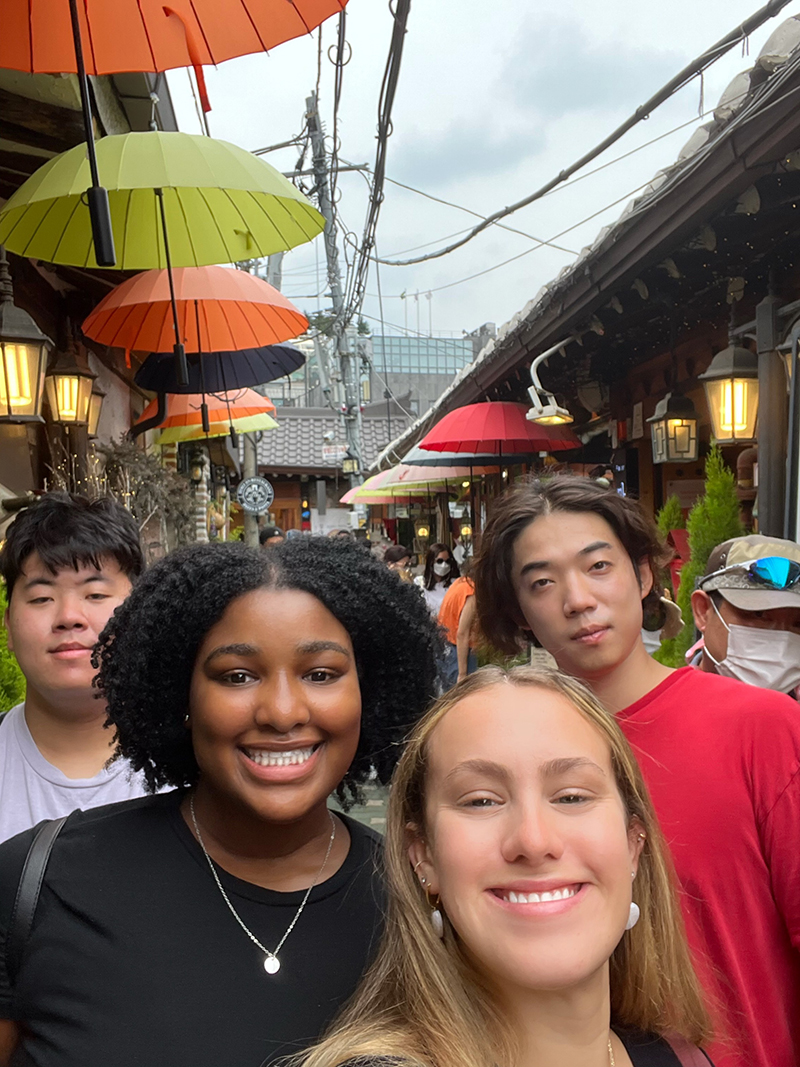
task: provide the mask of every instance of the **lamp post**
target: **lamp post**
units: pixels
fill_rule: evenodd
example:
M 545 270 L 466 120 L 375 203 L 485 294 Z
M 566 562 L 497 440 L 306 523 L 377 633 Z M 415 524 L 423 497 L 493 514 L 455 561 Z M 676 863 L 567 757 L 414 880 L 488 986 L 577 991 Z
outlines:
M 759 389 L 758 380 L 758 357 L 754 352 L 741 346 L 730 345 L 715 356 L 704 374 L 698 376 L 703 381 L 712 422 L 714 439 L 720 444 L 729 444 L 754 441 L 756 434 Z
M 0 245 L 0 423 L 43 422 L 41 413 L 43 390 L 44 372 L 51 341 L 39 328 L 29 314 L 14 304 L 11 274 L 4 247 Z
M 526 414 L 528 420 L 544 425 L 565 425 L 573 422 L 573 417 L 567 409 L 559 405 L 554 395 L 542 387 L 538 374 L 538 368 L 557 352 L 563 352 L 567 344 L 580 339 L 579 335 L 572 335 L 538 355 L 531 363 L 530 372 L 532 384 L 528 391 L 532 405 Z
M 651 435 L 652 452 L 654 465 L 669 462 L 690 462 L 698 459 L 698 422 L 696 408 L 689 397 L 668 393 L 657 405 L 653 416 L 646 421 L 652 426 Z

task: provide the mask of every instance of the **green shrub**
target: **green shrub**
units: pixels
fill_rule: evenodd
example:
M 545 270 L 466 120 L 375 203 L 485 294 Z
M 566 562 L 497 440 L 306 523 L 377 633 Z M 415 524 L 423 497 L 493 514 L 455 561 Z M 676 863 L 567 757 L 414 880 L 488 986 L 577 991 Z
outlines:
M 667 499 L 664 505 L 657 514 L 656 519 L 657 525 L 663 539 L 665 540 L 672 529 L 685 529 L 686 523 L 678 496 L 674 494 Z
M 8 635 L 4 623 L 7 604 L 5 585 L 0 581 L 0 713 L 7 711 L 24 700 L 25 696 L 25 680 L 15 657 L 7 646 Z
M 685 654 L 693 643 L 691 599 L 696 579 L 704 574 L 710 552 L 719 544 L 734 537 L 742 536 L 745 532 L 740 519 L 735 474 L 725 465 L 719 446 L 714 446 L 705 462 L 705 493 L 691 510 L 687 522 L 690 559 L 683 565 L 677 599 L 685 624 L 683 630 L 676 638 L 663 642 L 655 658 L 665 665 L 677 667 L 685 666 Z

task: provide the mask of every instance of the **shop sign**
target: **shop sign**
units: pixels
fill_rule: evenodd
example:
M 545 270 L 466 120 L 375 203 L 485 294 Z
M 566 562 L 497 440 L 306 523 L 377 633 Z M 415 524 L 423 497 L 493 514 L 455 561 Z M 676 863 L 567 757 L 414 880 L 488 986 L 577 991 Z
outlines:
M 274 499 L 274 489 L 269 481 L 261 477 L 250 477 L 241 481 L 236 489 L 237 500 L 245 512 L 252 514 L 262 514 L 267 512 Z

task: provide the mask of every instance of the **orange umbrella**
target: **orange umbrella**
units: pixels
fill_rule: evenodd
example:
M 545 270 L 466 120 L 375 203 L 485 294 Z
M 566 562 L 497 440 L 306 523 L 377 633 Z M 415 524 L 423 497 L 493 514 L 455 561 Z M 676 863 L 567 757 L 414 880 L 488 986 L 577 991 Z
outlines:
M 161 431 L 159 442 L 163 444 L 182 440 L 225 435 L 234 430 L 241 432 L 250 432 L 258 428 L 266 429 L 278 426 L 270 415 L 275 412 L 275 407 L 271 400 L 250 389 L 243 389 L 238 391 L 218 394 L 167 394 L 167 415 L 159 425 Z M 136 422 L 136 426 L 151 421 L 158 411 L 158 403 L 153 399 Z M 203 420 L 203 407 L 208 420 L 205 427 Z
M 166 5 L 161 0 L 0 0 L 0 67 L 32 73 L 77 73 L 92 183 L 87 191 L 96 262 L 102 267 L 115 267 L 116 257 L 106 189 L 101 185 L 94 141 L 88 74 L 100 75 L 129 72 L 159 72 L 191 64 L 195 69 L 203 112 L 210 111 L 201 65 L 270 49 L 286 41 L 309 32 L 334 13 L 342 12 L 348 0 L 172 0 Z
M 217 64 L 231 58 L 271 49 L 284 42 L 312 31 L 324 20 L 344 9 L 346 0 L 170 0 L 76 0 L 86 73 L 97 75 L 127 72 L 158 72 L 189 65 Z M 77 73 L 70 0 L 0 0 L 0 67 L 36 73 Z
M 306 317 L 276 289 L 258 277 L 243 271 L 216 266 L 173 269 L 173 277 L 181 338 L 188 352 L 228 352 L 276 344 L 302 334 L 309 327 Z M 171 350 L 175 337 L 167 270 L 151 270 L 137 275 L 113 289 L 85 320 L 82 329 L 87 337 L 111 347 L 119 347 L 129 351 L 162 352 Z

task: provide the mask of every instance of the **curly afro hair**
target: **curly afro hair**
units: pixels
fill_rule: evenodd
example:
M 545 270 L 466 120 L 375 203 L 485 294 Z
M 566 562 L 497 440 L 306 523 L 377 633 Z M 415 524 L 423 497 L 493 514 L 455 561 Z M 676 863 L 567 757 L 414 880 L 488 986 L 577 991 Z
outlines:
M 200 773 L 184 722 L 196 656 L 203 639 L 235 599 L 258 588 L 299 590 L 315 596 L 347 630 L 353 645 L 362 698 L 361 736 L 353 763 L 336 793 L 343 802 L 359 797 L 359 788 L 374 768 L 381 783 L 389 780 L 405 736 L 436 694 L 437 664 L 442 650 L 441 639 L 418 588 L 406 583 L 350 540 L 303 537 L 261 552 L 239 544 L 197 545 L 177 550 L 152 566 L 104 629 L 94 655 L 100 671 L 95 683 L 107 701 L 109 722 L 116 730 L 120 754 L 143 772 L 149 788 L 191 786 Z

